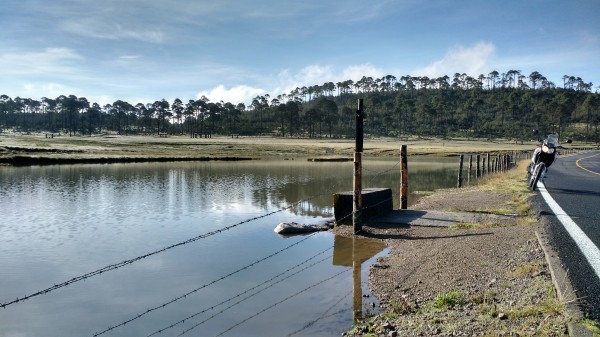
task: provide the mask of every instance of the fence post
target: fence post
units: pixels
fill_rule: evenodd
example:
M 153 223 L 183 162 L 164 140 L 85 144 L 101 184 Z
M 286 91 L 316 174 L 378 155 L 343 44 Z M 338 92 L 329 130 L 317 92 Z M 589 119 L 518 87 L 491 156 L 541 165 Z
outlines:
M 462 177 L 463 165 L 463 161 L 464 157 L 462 153 L 459 158 L 459 165 L 458 176 L 458 180 L 457 187 L 460 188 L 462 187 Z
M 408 179 L 407 156 L 407 145 L 401 145 L 401 180 L 400 203 L 400 209 L 407 209 L 407 205 L 408 201 L 407 202 L 408 192 Z
M 486 172 L 486 159 L 484 156 L 482 159 L 482 177 L 484 174 L 488 174 L 490 172 Z
M 470 154 L 469 159 L 468 172 L 467 179 L 468 177 L 468 181 L 470 184 L 472 174 L 473 158 L 472 154 L 471 156 Z
M 480 154 L 477 154 L 476 157 L 476 176 L 477 180 L 481 175 L 480 170 Z
M 361 217 L 362 201 L 362 162 L 363 140 L 363 122 L 364 118 L 363 107 L 363 99 L 358 99 L 358 106 L 356 114 L 356 151 L 354 155 L 354 174 L 353 209 L 353 229 L 355 234 L 362 230 L 362 221 Z
M 489 174 L 491 170 L 491 164 L 490 157 L 490 153 L 487 153 L 486 156 L 488 165 L 487 168 L 487 173 Z
M 501 168 L 501 164 L 500 155 L 499 153 L 496 157 L 496 172 L 500 172 Z

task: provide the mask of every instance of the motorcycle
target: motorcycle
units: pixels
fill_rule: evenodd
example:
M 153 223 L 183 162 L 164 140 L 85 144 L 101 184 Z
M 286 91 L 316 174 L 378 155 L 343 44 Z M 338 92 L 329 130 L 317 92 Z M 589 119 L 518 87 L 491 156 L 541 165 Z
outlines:
M 543 141 L 542 145 L 535 150 L 532 158 L 532 162 L 528 167 L 528 186 L 531 191 L 535 191 L 538 181 L 544 178 L 548 168 L 554 161 L 556 157 L 556 152 L 558 144 L 558 136 L 551 134 Z

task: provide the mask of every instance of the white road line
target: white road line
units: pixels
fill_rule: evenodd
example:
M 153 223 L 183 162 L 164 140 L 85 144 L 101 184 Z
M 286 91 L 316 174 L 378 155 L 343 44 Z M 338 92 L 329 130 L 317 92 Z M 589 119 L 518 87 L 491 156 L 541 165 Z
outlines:
M 544 199 L 577 245 L 591 266 L 598 278 L 600 278 L 600 251 L 584 232 L 580 228 L 566 213 L 550 195 L 542 182 L 538 182 L 537 186 Z

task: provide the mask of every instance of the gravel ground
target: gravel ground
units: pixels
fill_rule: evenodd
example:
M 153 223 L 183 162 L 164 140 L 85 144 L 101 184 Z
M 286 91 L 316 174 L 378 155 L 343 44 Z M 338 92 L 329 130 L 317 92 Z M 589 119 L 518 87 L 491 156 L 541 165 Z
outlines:
M 393 249 L 388 256 L 380 259 L 371 267 L 369 281 L 370 290 L 380 301 L 383 313 L 356 324 L 355 328 L 345 335 L 353 336 L 568 336 L 564 306 L 556 297 L 544 255 L 535 233 L 545 231 L 540 223 L 524 224 L 516 220 L 514 225 L 498 227 L 493 226 L 459 229 L 429 227 L 377 225 L 363 226 L 364 236 L 382 240 Z M 499 193 L 468 188 L 459 190 L 446 190 L 421 199 L 412 209 L 475 211 L 479 212 L 510 208 L 512 197 L 509 193 Z M 334 229 L 338 234 L 351 235 L 349 226 L 341 226 Z

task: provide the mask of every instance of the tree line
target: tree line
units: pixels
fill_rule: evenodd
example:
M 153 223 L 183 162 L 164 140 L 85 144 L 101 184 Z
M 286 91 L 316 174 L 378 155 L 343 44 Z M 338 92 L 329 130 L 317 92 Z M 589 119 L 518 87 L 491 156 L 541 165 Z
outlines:
M 212 102 L 206 97 L 185 102 L 178 98 L 170 102 L 164 99 L 149 103 L 132 104 L 121 100 L 103 106 L 73 95 L 36 99 L 0 95 L 0 131 L 9 130 L 20 132 L 59 132 L 71 135 L 89 135 L 112 132 L 122 135 L 155 134 L 187 134 L 191 137 L 210 137 L 214 135 L 266 135 L 282 137 L 329 138 L 354 137 L 356 100 L 363 97 L 366 116 L 364 132 L 369 136 L 419 136 L 508 138 L 518 140 L 528 139 L 534 129 L 546 133 L 554 132 L 569 138 L 599 142 L 600 94 L 592 91 L 592 83 L 587 83 L 579 77 L 564 75 L 561 88 L 536 71 L 527 76 L 516 70 L 510 70 L 501 74 L 495 71 L 477 77 L 456 73 L 453 77 L 443 76 L 436 78 L 405 76 L 398 78 L 392 75 L 376 78 L 364 76 L 358 81 L 327 82 L 323 84 L 296 88 L 290 92 L 272 97 L 268 94 L 256 96 L 247 107 L 244 103 Z

